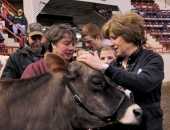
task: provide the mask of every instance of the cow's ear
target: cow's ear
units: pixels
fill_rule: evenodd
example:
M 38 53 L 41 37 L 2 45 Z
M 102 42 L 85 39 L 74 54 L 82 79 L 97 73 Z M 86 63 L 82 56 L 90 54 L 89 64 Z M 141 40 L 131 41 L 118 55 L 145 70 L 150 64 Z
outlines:
M 69 65 L 61 56 L 48 52 L 47 52 L 44 57 L 44 61 L 50 73 L 54 75 L 55 76 L 63 76 L 68 74 L 67 69 L 67 68 Z

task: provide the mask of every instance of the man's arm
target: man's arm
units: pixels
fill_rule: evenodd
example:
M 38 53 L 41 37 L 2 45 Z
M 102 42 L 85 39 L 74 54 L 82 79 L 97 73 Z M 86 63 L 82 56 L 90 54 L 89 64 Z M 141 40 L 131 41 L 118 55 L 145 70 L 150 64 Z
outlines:
M 19 73 L 18 71 L 20 71 L 16 68 L 18 68 L 15 60 L 17 59 L 14 59 L 14 55 L 11 55 L 8 60 L 2 73 L 1 79 L 5 79 L 10 78 L 16 79 L 20 77 L 18 77 Z
M 28 23 L 26 18 L 23 14 L 23 23 L 26 27 Z

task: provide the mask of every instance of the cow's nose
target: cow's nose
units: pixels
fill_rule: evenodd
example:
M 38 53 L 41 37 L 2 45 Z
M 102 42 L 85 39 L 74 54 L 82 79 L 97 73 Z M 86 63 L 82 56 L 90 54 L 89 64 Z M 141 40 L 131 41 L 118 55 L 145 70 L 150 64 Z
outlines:
M 138 120 L 139 119 L 141 118 L 143 113 L 141 109 L 139 107 L 138 109 L 134 109 L 133 112 Z

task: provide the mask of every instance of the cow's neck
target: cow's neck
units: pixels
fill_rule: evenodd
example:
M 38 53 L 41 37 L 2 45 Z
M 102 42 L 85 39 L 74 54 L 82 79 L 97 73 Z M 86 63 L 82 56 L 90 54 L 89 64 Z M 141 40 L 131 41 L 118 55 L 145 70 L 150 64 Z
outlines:
M 19 124 L 23 124 L 17 129 L 26 129 L 29 123 L 30 124 L 34 126 L 29 126 L 33 130 L 37 130 L 41 128 L 45 123 L 48 128 L 42 128 L 42 130 L 47 129 L 56 129 L 65 130 L 66 127 L 67 129 L 68 130 L 72 130 L 72 128 L 66 111 L 69 110 L 68 106 L 69 105 L 64 102 L 63 97 L 64 95 L 65 97 L 65 89 L 62 84 L 61 79 L 61 78 L 54 77 L 50 74 L 46 74 L 41 76 L 32 78 L 31 79 L 27 79 L 11 81 L 6 81 L 9 83 L 3 83 L 3 90 L 4 88 L 7 93 L 3 94 L 7 95 L 5 101 L 4 99 L 6 106 L 6 114 L 10 114 L 10 119 L 6 122 L 11 122 L 10 129 L 14 129 L 14 126 L 11 124 L 16 124 L 16 119 Z

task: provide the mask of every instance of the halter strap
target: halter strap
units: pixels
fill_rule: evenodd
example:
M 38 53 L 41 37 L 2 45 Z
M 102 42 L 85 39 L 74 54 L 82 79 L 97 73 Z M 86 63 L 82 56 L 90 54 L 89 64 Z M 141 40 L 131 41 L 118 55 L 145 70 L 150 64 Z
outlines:
M 63 76 L 63 78 L 68 87 L 72 93 L 74 98 L 78 105 L 82 106 L 83 108 L 91 114 L 95 115 L 96 116 L 105 122 L 109 122 L 109 121 L 113 120 L 113 119 L 115 116 L 118 109 L 122 103 L 125 97 L 125 94 L 123 94 L 123 95 L 115 110 L 113 111 L 112 115 L 108 116 L 105 117 L 101 116 L 93 111 L 87 106 L 85 104 L 80 98 L 72 86 L 68 78 L 66 77 L 68 76 Z

